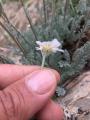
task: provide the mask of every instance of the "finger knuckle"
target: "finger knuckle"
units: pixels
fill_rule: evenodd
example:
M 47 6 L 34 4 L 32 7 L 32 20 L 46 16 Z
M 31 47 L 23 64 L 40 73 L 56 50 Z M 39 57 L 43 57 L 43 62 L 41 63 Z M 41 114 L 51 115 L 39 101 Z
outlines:
M 8 120 L 14 120 L 12 119 L 16 120 L 21 118 L 20 117 L 22 113 L 22 106 L 24 106 L 24 102 L 21 98 L 21 96 L 19 92 L 13 89 L 14 90 L 4 91 L 4 89 L 1 93 L 0 91 L 0 101 L 2 105 L 6 118 L 8 118 Z M 10 92 L 11 91 L 13 92 Z

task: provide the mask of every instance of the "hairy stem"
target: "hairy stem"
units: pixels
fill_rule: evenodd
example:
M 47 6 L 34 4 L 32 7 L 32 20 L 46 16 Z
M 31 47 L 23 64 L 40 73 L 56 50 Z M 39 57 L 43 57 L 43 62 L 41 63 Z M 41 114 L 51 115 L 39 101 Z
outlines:
M 46 6 L 45 0 L 43 0 L 43 5 L 44 17 L 45 26 L 46 28 L 47 19 Z
M 42 55 L 42 61 L 41 68 L 43 68 L 45 63 L 46 55 Z
M 23 8 L 26 16 L 27 18 L 31 28 L 34 35 L 36 41 L 38 41 L 37 35 L 32 23 L 32 21 L 30 15 L 29 15 L 27 10 L 24 5 L 23 0 L 20 0 Z
M 64 12 L 64 23 L 65 21 L 67 12 L 69 3 L 69 0 L 67 0 L 65 1 Z

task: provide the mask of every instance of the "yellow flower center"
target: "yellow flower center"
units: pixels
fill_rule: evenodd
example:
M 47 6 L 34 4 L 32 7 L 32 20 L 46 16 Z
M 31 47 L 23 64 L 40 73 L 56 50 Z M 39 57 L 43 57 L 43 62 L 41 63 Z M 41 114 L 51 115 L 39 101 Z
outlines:
M 48 55 L 48 54 L 52 53 L 52 46 L 48 44 L 46 45 L 44 45 L 42 49 L 42 52 Z

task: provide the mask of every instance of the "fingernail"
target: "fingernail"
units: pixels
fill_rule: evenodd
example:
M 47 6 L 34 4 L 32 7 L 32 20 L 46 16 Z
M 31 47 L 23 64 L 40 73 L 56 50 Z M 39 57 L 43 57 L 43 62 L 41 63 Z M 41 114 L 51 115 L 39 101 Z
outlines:
M 46 93 L 53 88 L 56 83 L 56 78 L 54 74 L 54 73 L 49 70 L 45 70 L 41 71 L 34 73 L 29 77 L 26 79 L 28 79 L 26 83 L 28 88 L 29 89 L 39 94 L 45 94 Z

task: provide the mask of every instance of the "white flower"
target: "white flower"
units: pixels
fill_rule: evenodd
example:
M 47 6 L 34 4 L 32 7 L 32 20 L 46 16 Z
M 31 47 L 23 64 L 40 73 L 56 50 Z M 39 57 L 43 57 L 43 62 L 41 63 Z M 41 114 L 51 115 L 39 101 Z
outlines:
M 63 52 L 65 51 L 61 49 L 61 43 L 56 39 L 51 40 L 53 41 L 48 41 L 44 42 L 36 41 L 37 45 L 39 45 L 39 47 L 36 47 L 36 49 L 41 51 L 42 55 L 42 65 L 41 65 L 43 68 L 45 61 L 46 57 L 51 54 L 54 53 L 59 52 L 57 51 L 62 52 Z
M 42 55 L 46 55 L 46 56 L 52 53 L 55 53 L 59 51 L 59 52 L 63 52 L 65 51 L 61 49 L 61 43 L 56 39 L 51 40 L 53 41 L 48 41 L 44 42 L 36 41 L 37 45 L 39 45 L 39 47 L 36 47 L 36 49 L 41 51 Z M 60 48 L 59 49 L 59 47 L 60 47 Z

